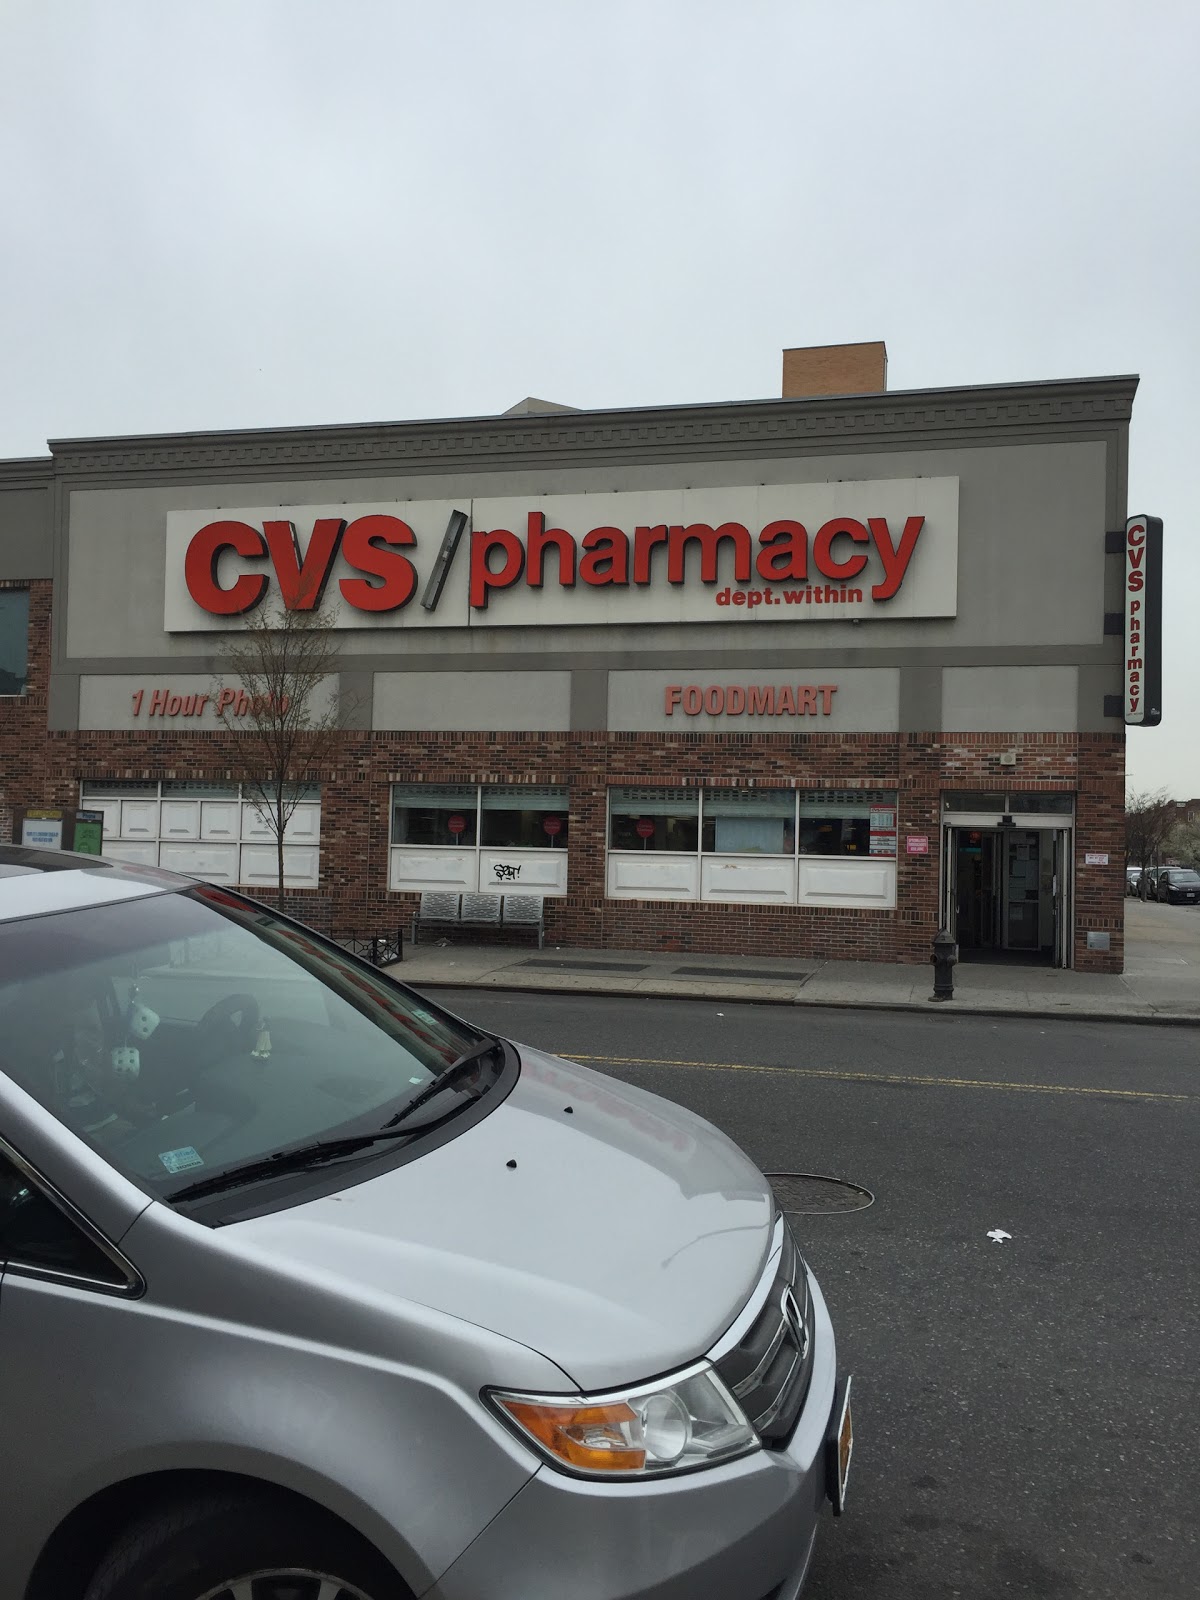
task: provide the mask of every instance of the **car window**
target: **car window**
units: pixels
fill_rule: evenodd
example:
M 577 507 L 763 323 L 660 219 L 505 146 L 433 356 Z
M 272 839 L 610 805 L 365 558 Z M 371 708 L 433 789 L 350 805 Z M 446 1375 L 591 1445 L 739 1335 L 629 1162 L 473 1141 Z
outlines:
M 481 1039 L 474 1030 L 270 912 L 210 886 L 0 925 L 0 1068 L 127 1176 L 160 1195 L 285 1148 L 380 1128 Z M 480 1096 L 502 1071 L 501 1062 L 484 1063 L 446 1088 L 444 1100 Z M 444 1116 L 443 1095 L 429 1109 Z
M 128 1279 L 116 1263 L 10 1160 L 0 1152 L 0 1261 L 10 1267 L 28 1268 L 76 1277 L 116 1287 L 125 1287 Z

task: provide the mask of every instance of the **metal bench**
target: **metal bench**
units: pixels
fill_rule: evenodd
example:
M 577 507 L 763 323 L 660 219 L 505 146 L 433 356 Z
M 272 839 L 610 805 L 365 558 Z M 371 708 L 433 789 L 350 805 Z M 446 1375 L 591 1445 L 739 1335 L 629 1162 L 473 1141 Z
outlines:
M 544 917 L 543 896 L 533 894 L 499 895 L 480 893 L 453 893 L 442 891 L 424 891 L 412 923 L 412 944 L 416 946 L 423 931 L 432 930 L 511 928 L 536 934 L 539 950 L 544 945 Z
M 511 894 L 503 896 L 503 914 L 502 925 L 506 928 L 515 928 L 536 932 L 538 949 L 544 946 L 544 897 L 537 894 Z

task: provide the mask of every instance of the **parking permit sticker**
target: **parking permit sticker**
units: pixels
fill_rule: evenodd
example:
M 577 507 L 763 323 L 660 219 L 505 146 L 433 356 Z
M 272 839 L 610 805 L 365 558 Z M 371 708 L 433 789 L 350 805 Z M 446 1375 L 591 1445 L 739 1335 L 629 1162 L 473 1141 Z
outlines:
M 161 1153 L 158 1158 L 169 1173 L 175 1174 L 203 1166 L 204 1161 L 195 1148 L 188 1146 Z

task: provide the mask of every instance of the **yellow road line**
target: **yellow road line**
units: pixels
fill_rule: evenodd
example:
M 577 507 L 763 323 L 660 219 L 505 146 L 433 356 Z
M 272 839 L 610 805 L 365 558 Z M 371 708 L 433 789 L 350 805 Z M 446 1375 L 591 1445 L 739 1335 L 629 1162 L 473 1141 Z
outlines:
M 774 1074 L 836 1081 L 1000 1090 L 1004 1091 L 1182 1103 L 1192 1103 L 1200 1100 L 1198 1095 L 1081 1086 L 898 1074 L 857 1072 L 846 1070 L 778 1066 L 747 1063 L 727 1063 L 636 1057 L 619 1057 L 578 1054 L 566 1050 L 557 1052 L 568 1059 L 587 1064 L 636 1065 Z

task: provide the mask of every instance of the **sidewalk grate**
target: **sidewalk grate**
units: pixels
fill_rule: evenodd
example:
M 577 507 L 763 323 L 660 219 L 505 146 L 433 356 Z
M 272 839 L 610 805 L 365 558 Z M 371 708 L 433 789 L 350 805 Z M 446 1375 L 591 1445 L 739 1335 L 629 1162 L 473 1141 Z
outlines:
M 873 1204 L 874 1196 L 869 1190 L 848 1181 L 821 1175 L 789 1173 L 766 1175 L 781 1211 L 809 1215 L 823 1215 L 864 1209 Z
M 733 969 L 697 966 L 693 967 L 680 967 L 673 969 L 671 976 L 729 979 L 760 980 L 765 979 L 786 983 L 808 979 L 812 974 L 811 970 L 789 970 L 785 971 L 748 968 Z
M 520 967 L 547 970 L 588 972 L 592 973 L 615 972 L 629 973 L 647 971 L 647 963 L 597 962 L 533 957 L 513 964 Z

